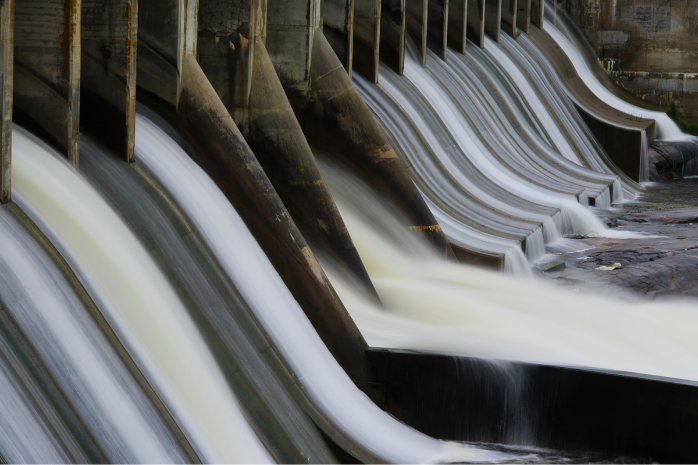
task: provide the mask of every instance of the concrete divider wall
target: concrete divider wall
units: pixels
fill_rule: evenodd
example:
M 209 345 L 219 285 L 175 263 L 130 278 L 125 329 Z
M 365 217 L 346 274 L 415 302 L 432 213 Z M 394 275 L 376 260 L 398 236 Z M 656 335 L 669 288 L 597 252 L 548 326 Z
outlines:
M 501 0 L 501 29 L 506 33 L 512 37 L 516 37 L 517 22 L 518 4 L 517 0 Z
M 81 121 L 84 129 L 88 129 L 97 135 L 128 162 L 133 161 L 135 134 L 136 74 L 137 22 L 138 9 L 137 0 L 112 0 L 108 2 L 91 0 L 83 0 L 82 6 L 81 79 Z
M 351 77 L 353 66 L 353 45 L 354 41 L 353 37 L 354 19 L 354 0 L 324 0 L 323 19 L 323 30 L 333 49 L 344 66 L 347 72 Z
M 500 39 L 502 11 L 502 1 L 510 1 L 508 0 L 485 0 L 485 33 L 497 43 Z
M 448 40 L 449 14 L 449 0 L 428 0 L 428 18 L 427 35 L 430 47 L 440 57 L 444 60 L 447 60 Z
M 530 30 L 531 16 L 532 0 L 518 0 L 517 7 L 517 27 L 524 33 L 528 34 Z
M 467 38 L 474 42 L 479 47 L 484 48 L 485 27 L 486 9 L 486 0 L 467 0 Z
M 458 52 L 464 54 L 466 49 L 467 37 L 467 19 L 468 7 L 467 9 L 468 0 L 450 0 L 449 4 L 448 23 L 448 43 Z
M 429 0 L 407 0 L 407 21 L 406 30 L 415 44 L 420 53 L 422 60 L 422 66 L 426 66 L 427 35 L 428 31 L 428 14 Z
M 545 12 L 545 0 L 531 0 L 531 22 L 535 25 L 541 29 L 543 29 L 544 20 Z
M 381 0 L 381 26 L 380 49 L 380 60 L 382 61 L 399 74 L 403 75 L 404 65 L 406 22 L 406 0 Z
M 0 202 L 5 203 L 11 201 L 11 164 L 12 130 L 13 82 L 14 36 L 14 0 L 4 0 L 0 5 L 0 128 Z
M 77 167 L 79 160 L 80 82 L 80 46 L 81 0 L 23 0 L 15 4 L 15 33 L 14 102 L 19 112 L 13 116 L 19 122 L 40 133 L 68 157 L 71 164 Z
M 354 0 L 354 37 L 353 56 L 354 68 L 374 83 L 378 83 L 380 40 L 381 12 L 381 0 Z

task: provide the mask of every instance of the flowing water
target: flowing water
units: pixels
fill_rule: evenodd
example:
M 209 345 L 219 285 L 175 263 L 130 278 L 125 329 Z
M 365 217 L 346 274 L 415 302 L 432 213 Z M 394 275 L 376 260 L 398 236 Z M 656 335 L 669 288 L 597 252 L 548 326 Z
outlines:
M 14 130 L 13 135 L 13 194 L 17 202 L 37 223 L 67 259 L 129 352 L 185 433 L 199 456 L 206 461 L 241 462 L 266 462 L 269 458 L 242 414 L 233 395 L 201 336 L 178 297 L 145 249 L 119 217 L 90 185 L 48 148 L 22 131 Z M 129 434 L 135 441 L 148 439 L 146 432 L 134 428 Z M 111 408 L 118 409 L 126 419 L 128 403 L 121 406 L 116 403 Z M 141 460 L 158 459 L 155 455 L 143 455 Z M 71 339 L 71 345 L 80 340 Z

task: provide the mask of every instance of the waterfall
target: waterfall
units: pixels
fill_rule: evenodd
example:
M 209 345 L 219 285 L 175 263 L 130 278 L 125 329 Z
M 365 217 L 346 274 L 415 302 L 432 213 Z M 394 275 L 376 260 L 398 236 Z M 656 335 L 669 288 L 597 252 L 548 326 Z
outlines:
M 50 149 L 21 130 L 13 130 L 13 195 L 19 205 L 30 214 L 70 263 L 131 355 L 183 430 L 202 459 L 214 462 L 266 462 L 270 459 L 247 423 L 206 345 L 179 299 L 147 252 L 122 221 L 93 188 Z M 144 441 L 149 437 L 136 428 L 128 434 Z M 127 405 L 114 404 L 125 416 Z M 152 454 L 142 456 L 145 460 L 158 458 Z
M 214 253 L 251 308 L 315 406 L 355 447 L 359 447 L 378 460 L 392 462 L 419 462 L 452 460 L 489 461 L 501 459 L 503 455 L 474 448 L 434 440 L 400 423 L 381 410 L 365 395 L 359 391 L 336 362 L 279 276 L 237 213 L 211 179 L 188 156 L 185 152 L 160 129 L 142 115 L 137 115 L 137 125 L 140 160 L 153 172 L 161 184 L 175 199 L 197 228 L 198 232 Z

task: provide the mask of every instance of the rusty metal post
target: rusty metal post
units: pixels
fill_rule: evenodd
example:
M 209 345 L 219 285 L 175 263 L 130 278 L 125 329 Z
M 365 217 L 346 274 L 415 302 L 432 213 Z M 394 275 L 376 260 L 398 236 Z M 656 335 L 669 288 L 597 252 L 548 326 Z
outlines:
M 444 60 L 447 58 L 448 42 L 449 10 L 449 0 L 429 0 L 428 5 L 428 24 L 427 31 L 429 46 L 438 56 Z
M 406 0 L 381 0 L 381 41 L 380 56 L 382 61 L 389 66 L 400 75 L 403 75 L 404 65 L 405 43 L 406 21 Z
M 13 66 L 14 44 L 14 0 L 5 0 L 0 3 L 0 93 L 0 147 L 0 202 L 5 203 L 11 201 L 11 162 L 12 140 L 12 116 L 13 94 Z
M 502 3 L 501 8 L 501 27 L 504 32 L 515 38 L 517 34 L 517 22 L 518 4 L 517 0 L 501 0 Z
M 467 38 L 466 34 L 467 30 L 467 0 L 450 0 L 448 16 L 448 43 L 452 45 L 457 52 L 465 54 Z
M 485 33 L 496 42 L 499 43 L 500 40 L 502 11 L 502 0 L 485 0 Z M 504 0 L 508 2 L 510 0 Z
M 352 76 L 353 60 L 353 46 L 354 40 L 353 36 L 354 20 L 354 0 L 325 0 L 323 14 L 323 30 L 333 49 L 342 63 L 349 76 Z
M 422 60 L 422 66 L 426 66 L 427 35 L 428 31 L 428 0 L 407 0 L 407 31 L 410 35 L 420 53 Z
M 378 83 L 380 40 L 381 12 L 381 0 L 354 0 L 354 52 L 353 65 L 355 69 L 374 83 Z
M 81 0 L 23 0 L 15 4 L 15 42 L 14 99 L 18 112 L 14 116 L 16 120 L 33 129 L 66 154 L 71 164 L 77 168 L 79 161 L 80 68 L 81 28 Z
M 531 16 L 531 12 L 532 0 L 518 0 L 517 23 L 517 27 L 523 32 L 527 34 L 530 32 Z
M 484 48 L 485 26 L 485 0 L 467 0 L 467 13 L 466 18 L 467 24 L 467 28 L 466 32 L 467 38 L 474 42 L 479 47 Z
M 82 10 L 82 28 L 81 103 L 82 127 L 93 132 L 128 162 L 133 162 L 135 137 L 136 72 L 137 25 L 138 5 L 137 0 L 83 0 Z
M 531 0 L 531 9 L 530 7 L 531 15 L 530 13 L 532 23 L 543 30 L 545 7 L 545 0 Z

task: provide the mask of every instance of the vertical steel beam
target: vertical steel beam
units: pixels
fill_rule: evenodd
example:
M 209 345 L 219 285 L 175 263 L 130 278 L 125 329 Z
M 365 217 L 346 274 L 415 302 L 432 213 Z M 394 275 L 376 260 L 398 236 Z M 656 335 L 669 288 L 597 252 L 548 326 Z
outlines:
M 407 31 L 414 42 L 420 54 L 422 61 L 422 66 L 426 66 L 427 33 L 428 31 L 428 0 L 407 0 Z
M 496 42 L 499 43 L 501 30 L 502 6 L 502 0 L 485 0 L 485 33 Z
M 381 60 L 399 74 L 403 75 L 404 65 L 406 23 L 406 0 L 382 0 L 381 5 L 381 45 L 380 54 Z
M 516 37 L 517 31 L 517 22 L 518 4 L 517 0 L 501 0 L 501 28 L 512 37 Z
M 349 75 L 351 77 L 353 65 L 353 47 L 354 9 L 354 0 L 325 0 L 323 12 L 323 32 Z
M 457 52 L 464 54 L 466 49 L 467 37 L 467 15 L 468 11 L 467 4 L 468 0 L 450 0 L 448 15 L 448 42 Z
M 132 162 L 134 158 L 135 126 L 137 24 L 138 4 L 136 0 L 83 0 L 82 13 L 81 117 L 83 129 L 89 130 L 97 135 L 128 162 Z
M 353 64 L 354 68 L 374 83 L 378 82 L 380 39 L 381 11 L 381 0 L 354 0 L 354 53 Z
M 11 201 L 11 167 L 13 84 L 14 24 L 14 0 L 0 0 L 0 93 L 0 149 L 0 202 L 5 203 Z
M 23 0 L 15 4 L 15 42 L 14 97 L 18 112 L 13 117 L 33 129 L 66 154 L 71 164 L 77 168 L 79 160 L 80 67 L 81 0 Z
M 531 12 L 532 0 L 518 0 L 517 26 L 521 31 L 527 34 L 530 32 L 531 16 Z
M 466 34 L 468 38 L 481 48 L 484 48 L 485 26 L 486 0 L 467 0 L 467 13 L 466 17 L 467 25 L 467 30 Z
M 545 4 L 545 0 L 531 0 L 531 9 L 530 7 L 531 15 L 531 19 L 532 23 L 542 29 L 544 22 Z
M 430 46 L 435 53 L 444 60 L 446 60 L 448 47 L 449 5 L 449 0 L 429 0 L 428 5 L 428 22 L 427 33 Z

